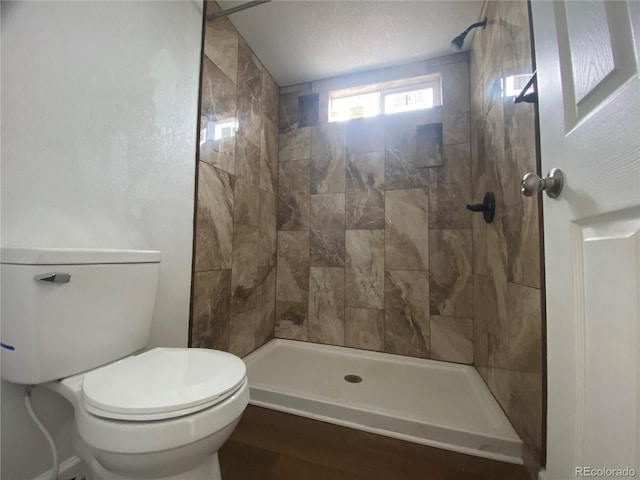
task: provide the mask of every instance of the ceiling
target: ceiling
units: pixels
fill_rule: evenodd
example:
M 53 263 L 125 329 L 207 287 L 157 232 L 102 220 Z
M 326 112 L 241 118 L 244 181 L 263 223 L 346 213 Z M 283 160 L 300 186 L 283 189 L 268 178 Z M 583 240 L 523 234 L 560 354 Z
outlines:
M 479 19 L 482 1 L 378 0 L 344 1 L 340 0 L 274 0 L 228 16 L 231 21 L 281 87 L 351 73 L 412 62 L 453 53 L 449 46 L 453 38 Z M 218 4 L 224 10 L 246 2 L 218 0 Z M 469 34 L 464 50 L 468 48 L 471 38 Z

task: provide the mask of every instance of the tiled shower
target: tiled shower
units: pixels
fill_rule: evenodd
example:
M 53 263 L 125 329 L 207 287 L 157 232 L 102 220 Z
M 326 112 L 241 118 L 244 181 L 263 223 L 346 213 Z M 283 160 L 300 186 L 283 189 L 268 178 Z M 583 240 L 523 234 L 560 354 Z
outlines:
M 197 203 L 191 333 L 191 346 L 223 349 L 243 356 L 274 337 L 329 344 L 475 365 L 537 462 L 541 455 L 542 401 L 542 336 L 540 235 L 538 201 L 520 196 L 519 178 L 536 167 L 535 108 L 501 96 L 504 77 L 532 72 L 527 2 L 488 2 L 482 15 L 490 18 L 486 29 L 477 31 L 470 51 L 421 62 L 279 88 L 226 17 L 206 24 L 203 56 Z M 334 123 L 327 121 L 329 91 L 438 73 L 442 83 L 442 105 L 425 110 Z M 497 202 L 496 220 L 490 225 L 464 207 L 481 201 L 485 191 L 494 191 Z M 235 135 L 218 134 L 227 124 L 235 130 Z M 220 10 L 215 2 L 207 2 L 208 13 Z

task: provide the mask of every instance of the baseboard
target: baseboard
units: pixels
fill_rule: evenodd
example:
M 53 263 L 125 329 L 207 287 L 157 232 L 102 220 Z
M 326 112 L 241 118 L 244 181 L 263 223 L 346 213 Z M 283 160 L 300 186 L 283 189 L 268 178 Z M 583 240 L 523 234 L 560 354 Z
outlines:
M 58 480 L 82 480 L 88 478 L 86 465 L 82 462 L 80 458 L 76 456 L 73 456 L 60 463 L 58 473 Z M 52 476 L 52 471 L 51 469 L 48 470 L 32 480 L 50 480 Z

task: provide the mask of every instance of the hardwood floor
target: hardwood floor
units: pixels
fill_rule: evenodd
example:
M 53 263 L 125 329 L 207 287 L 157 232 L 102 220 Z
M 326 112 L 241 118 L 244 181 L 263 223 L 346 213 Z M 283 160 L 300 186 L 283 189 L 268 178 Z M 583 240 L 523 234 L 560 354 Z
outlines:
M 249 406 L 231 438 L 220 451 L 221 470 L 224 480 L 530 480 L 524 466 L 518 466 L 424 446 L 257 407 Z

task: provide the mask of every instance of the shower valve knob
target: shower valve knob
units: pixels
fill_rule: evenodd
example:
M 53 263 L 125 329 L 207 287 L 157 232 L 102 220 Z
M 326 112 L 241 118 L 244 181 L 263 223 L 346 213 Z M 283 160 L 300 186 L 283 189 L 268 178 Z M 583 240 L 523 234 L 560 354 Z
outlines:
M 553 168 L 545 178 L 540 178 L 536 173 L 528 173 L 523 177 L 521 185 L 521 191 L 524 196 L 531 197 L 536 195 L 542 191 L 545 191 L 550 198 L 557 198 L 561 193 L 564 186 L 564 173 L 559 169 Z

